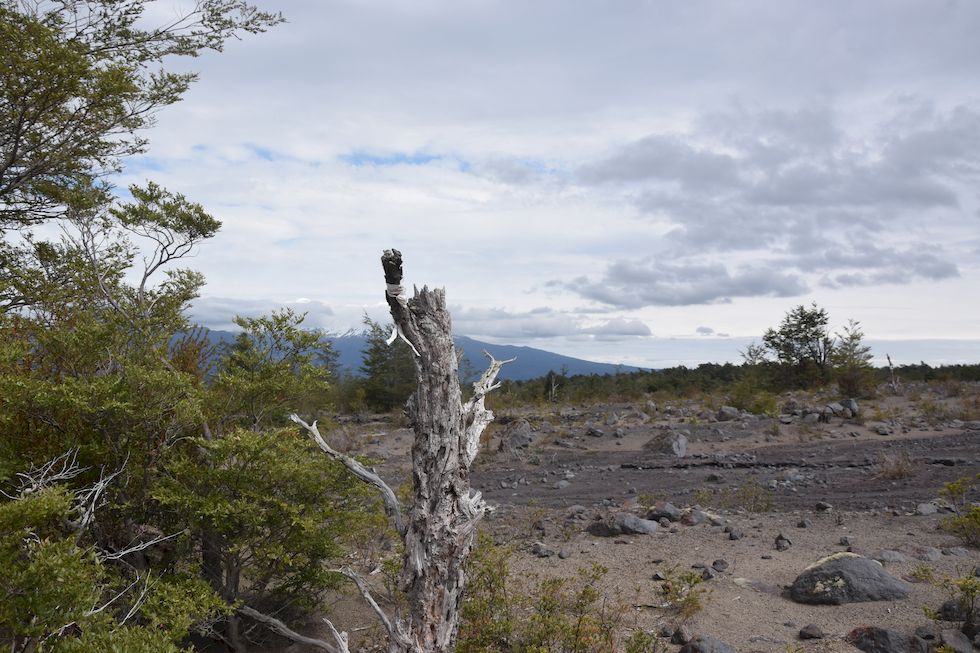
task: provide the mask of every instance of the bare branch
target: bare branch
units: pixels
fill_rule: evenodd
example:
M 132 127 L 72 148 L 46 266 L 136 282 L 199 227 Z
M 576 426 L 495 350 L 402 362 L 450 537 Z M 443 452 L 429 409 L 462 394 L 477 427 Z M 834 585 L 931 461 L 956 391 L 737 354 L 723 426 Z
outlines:
M 292 641 L 315 647 L 330 653 L 350 653 L 348 647 L 338 648 L 322 640 L 305 636 L 298 633 L 289 628 L 285 623 L 271 616 L 261 613 L 254 609 L 248 606 L 242 606 L 237 609 L 238 613 L 249 618 L 261 623 L 272 630 Z
M 69 480 L 86 471 L 88 467 L 80 467 L 77 461 L 78 449 L 74 448 L 38 467 L 33 467 L 27 472 L 18 472 L 16 475 L 19 481 L 16 490 L 18 496 L 25 496 L 39 491 L 56 483 Z
M 405 529 L 400 504 L 393 490 L 375 473 L 365 468 L 362 464 L 352 457 L 335 450 L 325 441 L 319 432 L 315 420 L 311 426 L 302 420 L 297 414 L 291 414 L 290 419 L 301 426 L 310 433 L 321 450 L 331 458 L 340 462 L 352 473 L 361 480 L 375 487 L 381 492 L 385 509 L 390 525 L 400 535 L 404 535 Z
M 138 552 L 160 543 L 177 537 L 186 533 L 188 531 L 184 530 L 170 535 L 156 537 L 151 540 L 144 542 L 138 544 L 120 551 L 112 553 L 102 553 L 100 557 L 104 561 L 108 561 L 120 559 L 130 554 Z
M 463 412 L 467 425 L 464 436 L 463 464 L 468 467 L 473 461 L 478 453 L 480 437 L 488 425 L 492 422 L 494 417 L 493 412 L 486 408 L 484 402 L 486 396 L 500 385 L 496 378 L 503 365 L 513 362 L 516 358 L 501 361 L 497 361 L 489 352 L 484 351 L 484 355 L 489 359 L 490 363 L 487 369 L 479 380 L 474 383 L 474 393 L 470 400 L 463 406 Z
M 337 643 L 341 653 L 350 653 L 348 638 L 347 633 L 338 631 L 331 621 L 327 618 L 323 618 L 324 623 L 327 625 Z

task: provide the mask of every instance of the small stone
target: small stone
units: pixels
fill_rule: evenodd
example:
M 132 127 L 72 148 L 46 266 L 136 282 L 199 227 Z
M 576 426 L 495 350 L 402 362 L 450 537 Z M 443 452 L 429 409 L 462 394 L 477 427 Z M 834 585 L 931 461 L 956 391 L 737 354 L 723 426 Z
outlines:
M 907 559 L 905 555 L 898 551 L 885 549 L 877 552 L 871 558 L 880 562 L 899 563 L 903 562 Z
M 564 560 L 569 558 L 571 554 L 570 553 L 566 548 L 562 547 L 559 551 L 558 556 L 559 558 Z
M 718 575 L 717 571 L 710 567 L 707 567 L 702 570 L 701 577 L 704 580 L 712 580 Z
M 739 414 L 739 410 L 737 408 L 730 406 L 723 406 L 718 409 L 717 417 L 718 421 L 730 421 L 738 418 Z
M 929 502 L 918 504 L 916 508 L 916 514 L 920 516 L 927 516 L 935 514 L 939 511 L 936 504 Z
M 666 580 L 666 576 L 661 572 L 657 571 L 652 574 L 652 580 L 657 581 L 664 581 Z
M 734 527 L 729 533 L 729 540 L 734 541 L 742 539 L 744 537 L 744 533 L 740 530 Z
M 949 547 L 941 549 L 941 552 L 943 555 L 960 557 L 969 557 L 970 555 L 969 551 L 963 547 Z
M 928 562 L 934 562 L 941 559 L 942 555 L 939 549 L 933 547 L 923 546 L 918 546 L 913 551 L 913 555 L 916 559 Z
M 729 566 L 729 563 L 723 559 L 718 559 L 713 562 L 711 566 L 715 571 L 719 572 L 723 572 L 727 570 Z
M 822 512 L 830 511 L 832 509 L 832 505 L 824 501 L 820 501 L 815 504 L 815 509 Z
M 689 526 L 697 525 L 701 523 L 705 520 L 705 516 L 704 512 L 693 507 L 683 514 L 680 520 L 682 524 Z
M 782 534 L 779 534 L 776 538 L 774 544 L 776 551 L 784 551 L 789 549 L 792 544 L 792 542 Z
M 691 641 L 692 635 L 687 626 L 682 625 L 675 629 L 671 636 L 671 643 L 679 645 L 684 645 Z
M 803 640 L 820 639 L 825 638 L 825 633 L 820 627 L 812 623 L 803 627 L 799 632 L 799 639 Z
M 850 537 L 846 536 L 842 536 L 839 540 L 839 544 L 842 546 L 848 547 L 853 546 L 853 542 Z
M 797 528 L 810 528 L 813 526 L 813 522 L 807 518 L 802 518 L 797 524 Z
M 532 546 L 531 552 L 535 555 L 540 558 L 544 558 L 554 556 L 556 553 L 541 542 L 535 542 Z
M 554 484 L 554 488 L 557 489 L 563 489 L 569 486 L 570 484 L 569 480 L 561 479 Z

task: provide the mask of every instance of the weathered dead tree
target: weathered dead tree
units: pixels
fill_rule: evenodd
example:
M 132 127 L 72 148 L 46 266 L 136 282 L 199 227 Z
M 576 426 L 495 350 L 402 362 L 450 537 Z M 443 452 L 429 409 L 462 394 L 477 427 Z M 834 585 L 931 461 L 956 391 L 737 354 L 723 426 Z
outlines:
M 485 396 L 500 384 L 494 383 L 502 365 L 511 361 L 497 361 L 487 353 L 491 365 L 474 385 L 474 396 L 463 404 L 458 377 L 458 359 L 451 335 L 451 323 L 443 289 L 416 289 L 411 300 L 404 297 L 401 253 L 396 250 L 385 250 L 382 261 L 387 287 L 386 296 L 396 329 L 391 338 L 400 337 L 409 342 L 415 353 L 417 388 L 408 403 L 408 414 L 416 436 L 412 450 L 414 499 L 406 517 L 393 491 L 380 477 L 350 457 L 332 449 L 321 436 L 315 424 L 309 425 L 294 415 L 292 419 L 308 430 L 324 453 L 344 464 L 352 473 L 381 492 L 390 524 L 404 540 L 404 557 L 398 584 L 408 597 L 408 615 L 388 615 L 375 602 L 366 583 L 349 567 L 339 571 L 353 580 L 388 632 L 390 653 L 448 653 L 454 649 L 466 579 L 463 565 L 471 550 L 477 525 L 489 509 L 480 493 L 470 489 L 469 472 L 478 451 L 481 434 L 494 417 L 484 404 Z M 329 624 L 340 652 L 348 651 L 346 637 Z

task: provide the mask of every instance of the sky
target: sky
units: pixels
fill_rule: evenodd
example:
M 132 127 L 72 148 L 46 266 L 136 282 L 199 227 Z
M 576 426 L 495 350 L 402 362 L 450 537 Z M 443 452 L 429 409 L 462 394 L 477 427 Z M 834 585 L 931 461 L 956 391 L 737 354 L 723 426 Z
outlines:
M 130 161 L 117 184 L 154 180 L 203 204 L 224 226 L 188 263 L 209 280 L 192 316 L 212 328 L 228 328 L 235 314 L 257 315 L 285 305 L 308 312 L 307 325 L 337 332 L 360 328 L 363 316 L 387 317 L 379 255 L 387 247 L 402 250 L 407 284 L 446 287 L 456 333 L 500 343 L 529 345 L 587 359 L 658 367 L 665 361 L 738 360 L 738 351 L 796 305 L 814 302 L 828 310 L 833 329 L 857 319 L 881 358 L 890 341 L 980 340 L 980 4 L 971 0 L 758 1 L 410 0 L 259 0 L 262 9 L 283 12 L 287 22 L 266 33 L 230 43 L 223 53 L 172 62 L 171 68 L 200 73 L 182 102 L 160 112 L 146 155 Z M 911 348 L 909 360 L 980 361 L 977 342 L 945 343 L 940 354 Z M 150 18 L 167 19 L 181 3 L 167 0 L 154 4 Z

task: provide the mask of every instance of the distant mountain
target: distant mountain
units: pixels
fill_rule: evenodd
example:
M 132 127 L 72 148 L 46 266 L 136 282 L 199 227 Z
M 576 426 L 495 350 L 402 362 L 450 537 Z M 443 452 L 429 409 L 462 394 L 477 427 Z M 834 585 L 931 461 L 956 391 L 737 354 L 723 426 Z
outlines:
M 544 376 L 551 370 L 572 375 L 609 374 L 636 371 L 636 367 L 588 361 L 525 346 L 501 345 L 487 343 L 463 336 L 458 336 L 454 338 L 456 346 L 477 372 L 485 371 L 487 362 L 483 353 L 484 349 L 499 360 L 517 358 L 514 362 L 503 367 L 499 376 L 502 380 L 523 380 Z M 358 334 L 348 334 L 329 338 L 338 356 L 338 367 L 350 374 L 359 376 L 362 362 L 362 353 L 367 344 L 365 336 Z M 233 342 L 236 333 L 227 331 L 211 330 L 208 337 L 214 343 Z

